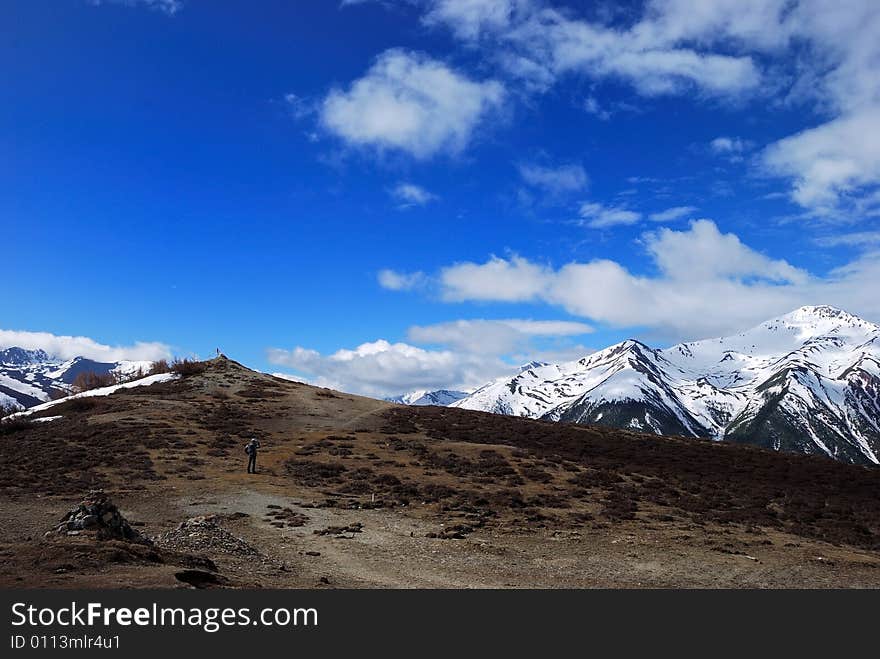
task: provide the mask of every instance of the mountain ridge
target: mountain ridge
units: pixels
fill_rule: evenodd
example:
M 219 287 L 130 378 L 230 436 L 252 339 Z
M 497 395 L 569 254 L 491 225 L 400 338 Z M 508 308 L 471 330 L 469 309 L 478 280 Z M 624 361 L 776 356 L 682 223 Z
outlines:
M 571 362 L 539 367 L 492 381 L 450 406 L 548 420 L 601 425 L 759 445 L 778 450 L 820 454 L 856 464 L 879 464 L 880 449 L 880 326 L 833 307 L 823 305 L 802 307 L 735 335 L 682 343 L 658 350 L 631 338 Z
M 153 362 L 124 360 L 113 362 L 101 362 L 82 356 L 65 359 L 51 355 L 40 349 L 28 349 L 17 346 L 10 346 L 0 350 L 0 406 L 22 409 L 30 408 L 50 400 L 55 397 L 68 395 L 73 392 L 73 384 L 79 374 L 89 372 L 101 375 L 113 374 L 126 376 L 133 375 L 140 371 L 147 372 Z

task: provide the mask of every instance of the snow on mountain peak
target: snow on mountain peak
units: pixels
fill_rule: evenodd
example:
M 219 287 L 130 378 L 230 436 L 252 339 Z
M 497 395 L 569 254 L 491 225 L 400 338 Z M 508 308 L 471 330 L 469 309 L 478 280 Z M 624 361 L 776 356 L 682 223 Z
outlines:
M 658 350 L 630 338 L 573 362 L 539 367 L 488 383 L 452 406 L 522 416 L 641 429 L 659 433 L 726 438 L 802 452 L 823 453 L 845 461 L 877 463 L 880 452 L 880 326 L 828 305 L 806 306 L 732 336 L 689 342 Z
M 540 368 L 548 365 L 548 362 L 536 361 L 535 360 L 522 364 L 519 368 L 520 373 L 528 371 L 536 368 Z
M 817 306 L 804 306 L 780 317 L 776 321 L 791 325 L 830 329 L 837 327 L 870 327 L 877 328 L 878 326 L 855 316 L 841 309 L 827 305 L 819 305 Z
M 80 373 L 93 372 L 100 374 L 113 374 L 128 377 L 135 377 L 150 370 L 152 362 L 138 361 L 99 362 L 80 356 L 65 360 L 50 355 L 42 349 L 32 350 L 13 346 L 0 351 L 0 402 L 8 405 L 10 400 L 17 406 L 30 407 L 49 400 L 56 395 L 70 392 L 75 379 Z
M 44 351 L 39 349 L 35 350 L 30 350 L 15 346 L 0 350 L 0 364 L 17 366 L 33 364 L 49 361 L 49 355 Z
M 405 405 L 422 406 L 432 405 L 443 406 L 447 406 L 469 395 L 465 392 L 441 389 L 433 391 L 423 390 L 419 390 L 386 399 L 390 402 L 400 403 Z

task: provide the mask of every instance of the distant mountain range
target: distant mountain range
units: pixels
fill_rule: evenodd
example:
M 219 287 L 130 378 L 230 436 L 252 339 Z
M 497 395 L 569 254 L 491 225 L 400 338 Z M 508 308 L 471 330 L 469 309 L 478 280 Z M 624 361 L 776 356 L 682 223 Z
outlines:
M 659 351 L 635 340 L 624 341 L 576 361 L 523 369 L 519 374 L 489 382 L 449 406 L 526 417 L 633 429 L 668 435 L 680 435 L 757 445 L 777 450 L 826 455 L 848 463 L 877 464 L 880 453 L 880 326 L 831 306 L 808 306 L 768 321 L 738 335 L 680 344 Z
M 738 335 L 679 344 L 659 351 L 635 340 L 624 341 L 575 361 L 560 364 L 528 363 L 516 375 L 499 378 L 471 392 L 445 390 L 413 392 L 387 400 L 410 405 L 438 405 L 540 419 L 598 425 L 756 445 L 782 451 L 824 455 L 853 464 L 880 464 L 880 326 L 830 306 L 808 306 L 768 321 Z M 69 393 L 78 374 L 85 372 L 125 374 L 150 371 L 151 362 L 99 362 L 81 357 L 61 361 L 41 351 L 11 347 L 0 351 L 0 405 L 27 408 Z
M 471 394 L 473 390 L 467 391 L 449 390 L 445 389 L 433 390 L 429 390 L 421 389 L 396 396 L 385 398 L 387 401 L 406 405 L 425 406 L 431 405 L 444 406 L 450 406 L 454 403 L 465 398 Z M 520 366 L 519 371 L 520 373 L 536 367 L 547 366 L 546 362 L 532 361 Z
M 435 405 L 440 406 L 448 406 L 453 403 L 466 397 L 469 393 L 460 391 L 448 390 L 441 389 L 433 391 L 419 390 L 386 399 L 391 402 L 419 406 Z
M 148 372 L 153 362 L 139 361 L 99 362 L 83 357 L 76 357 L 65 360 L 51 356 L 42 350 L 29 350 L 19 347 L 11 347 L 0 350 L 0 406 L 27 408 L 48 401 L 54 397 L 70 394 L 72 386 L 79 373 L 92 372 L 102 375 L 110 373 L 121 375 L 135 374 L 140 370 Z

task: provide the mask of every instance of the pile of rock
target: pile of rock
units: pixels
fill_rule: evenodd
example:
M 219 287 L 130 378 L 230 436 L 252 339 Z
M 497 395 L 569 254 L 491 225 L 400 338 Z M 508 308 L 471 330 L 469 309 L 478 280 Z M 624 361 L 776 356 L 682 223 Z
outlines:
M 47 533 L 47 537 L 54 534 L 69 536 L 90 535 L 99 540 L 121 540 L 151 545 L 151 541 L 135 530 L 120 512 L 106 493 L 101 490 L 97 490 L 89 493 L 87 497 L 77 506 L 66 513 L 57 527 Z
M 222 553 L 243 556 L 256 556 L 260 554 L 258 550 L 241 538 L 234 535 L 220 525 L 220 518 L 216 514 L 191 518 L 181 523 L 174 529 L 155 538 L 156 543 L 162 547 L 182 551 L 191 552 Z

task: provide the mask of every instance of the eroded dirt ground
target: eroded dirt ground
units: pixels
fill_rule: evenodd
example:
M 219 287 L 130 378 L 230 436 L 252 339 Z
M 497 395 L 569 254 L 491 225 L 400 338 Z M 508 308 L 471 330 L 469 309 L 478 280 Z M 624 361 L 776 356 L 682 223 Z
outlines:
M 220 358 L 207 364 L 205 372 L 174 382 L 66 403 L 44 414 L 64 418 L 8 431 L 0 439 L 0 585 L 18 587 L 191 587 L 186 572 L 214 575 L 199 586 L 331 588 L 638 587 L 880 587 L 880 482 L 877 471 L 798 456 L 785 456 L 748 448 L 528 421 L 440 408 L 407 408 L 278 380 Z M 45 534 L 91 488 L 103 487 L 134 527 L 155 541 L 153 546 Z M 256 475 L 245 474 L 244 442 L 253 434 L 263 442 Z

